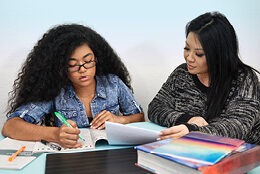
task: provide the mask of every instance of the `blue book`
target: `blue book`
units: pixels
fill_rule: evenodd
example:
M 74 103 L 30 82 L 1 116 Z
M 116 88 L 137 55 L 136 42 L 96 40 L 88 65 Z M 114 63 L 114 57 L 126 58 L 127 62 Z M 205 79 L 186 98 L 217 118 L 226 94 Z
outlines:
M 136 165 L 140 167 L 153 173 L 187 173 L 205 173 L 203 172 L 212 168 L 209 166 L 221 166 L 218 168 L 223 168 L 222 161 L 228 161 L 230 157 L 237 153 L 240 155 L 235 155 L 232 159 L 235 157 L 235 159 L 240 158 L 244 151 L 248 151 L 250 149 L 258 150 L 259 152 L 260 147 L 255 145 L 244 143 L 244 141 L 230 138 L 210 135 L 196 132 L 192 132 L 186 136 L 182 137 L 178 139 L 170 139 L 158 141 L 134 147 L 137 149 L 138 157 L 138 161 Z M 189 160 L 192 155 L 188 155 L 188 158 L 182 158 L 172 155 L 168 154 L 173 152 L 167 150 L 172 148 L 169 148 L 167 146 L 175 146 L 177 145 L 172 145 L 173 141 L 178 142 L 179 139 L 183 139 L 188 137 L 191 138 L 198 138 L 208 143 L 213 143 L 213 149 L 219 146 L 222 148 L 216 150 L 221 152 L 216 155 L 212 157 L 216 159 L 213 163 L 215 165 L 210 165 L 206 162 L 198 160 Z M 196 151 L 193 144 L 188 144 L 190 145 L 184 148 L 188 148 L 189 153 L 194 154 Z M 225 152 L 221 151 L 223 146 L 232 147 L 229 151 Z M 178 149 L 182 152 L 177 152 L 182 155 L 184 146 Z M 245 169 L 248 171 L 253 168 L 251 167 Z M 257 165 L 255 162 L 252 166 L 256 167 Z M 253 155 L 251 151 L 249 155 Z M 189 143 L 194 143 L 193 140 Z M 203 150 L 205 148 L 200 146 Z M 234 151 L 231 150 L 234 149 Z M 209 152 L 209 150 L 206 151 Z M 205 157 L 206 156 L 204 152 Z
M 169 158 L 186 160 L 204 164 L 207 165 L 213 165 L 239 147 L 244 141 L 236 139 L 231 139 L 231 138 L 215 136 L 203 133 L 195 132 L 190 132 L 190 133 L 179 138 L 171 141 L 159 147 L 150 152 L 158 155 L 162 155 Z

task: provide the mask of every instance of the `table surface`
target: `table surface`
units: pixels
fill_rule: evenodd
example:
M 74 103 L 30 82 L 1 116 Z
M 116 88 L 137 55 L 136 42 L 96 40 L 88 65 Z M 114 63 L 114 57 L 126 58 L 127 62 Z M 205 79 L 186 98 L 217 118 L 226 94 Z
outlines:
M 44 174 L 45 172 L 45 168 L 46 154 L 48 153 L 43 153 L 29 164 L 22 169 L 20 170 L 6 170 L 0 169 L 0 173 L 3 174 L 11 174 L 15 173 L 24 174 L 32 174 L 30 173 Z M 166 128 L 164 127 L 162 127 L 150 122 L 141 122 L 137 123 L 134 123 L 128 124 L 133 126 L 156 130 L 160 131 Z M 112 146 L 107 144 L 107 143 L 102 142 L 96 144 L 96 149 L 86 150 L 87 151 L 107 150 L 111 149 L 115 149 L 132 147 L 134 146 Z M 250 174 L 259 174 L 260 172 L 260 166 L 247 173 Z M 0 133 L 0 140 L 4 139 L 4 138 Z

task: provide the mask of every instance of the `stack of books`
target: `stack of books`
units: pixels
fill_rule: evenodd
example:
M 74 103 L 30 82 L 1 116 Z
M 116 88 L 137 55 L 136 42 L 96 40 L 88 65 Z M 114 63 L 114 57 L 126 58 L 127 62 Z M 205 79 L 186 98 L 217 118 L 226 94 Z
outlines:
M 175 173 L 196 174 L 200 173 L 207 174 L 241 173 L 245 173 L 260 165 L 260 147 L 252 144 L 245 143 L 241 140 L 195 132 L 190 132 L 190 133 L 177 139 L 171 139 L 163 140 L 147 144 L 136 146 L 138 156 L 136 165 L 141 168 L 153 173 L 159 173 L 170 174 Z

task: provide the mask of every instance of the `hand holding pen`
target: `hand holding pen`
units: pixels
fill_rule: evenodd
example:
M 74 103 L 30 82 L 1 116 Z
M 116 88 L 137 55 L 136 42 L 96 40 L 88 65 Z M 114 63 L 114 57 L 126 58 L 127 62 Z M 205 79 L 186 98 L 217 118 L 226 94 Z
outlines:
M 78 138 L 79 138 L 84 141 L 85 141 L 83 137 L 79 134 L 80 132 L 80 131 L 77 127 L 76 123 L 74 121 L 70 120 L 66 120 L 60 113 L 56 112 L 55 113 L 55 114 L 64 124 L 60 127 L 59 131 L 58 140 L 60 145 L 64 147 L 71 148 L 77 148 L 82 146 L 82 144 L 80 143 L 78 143 Z

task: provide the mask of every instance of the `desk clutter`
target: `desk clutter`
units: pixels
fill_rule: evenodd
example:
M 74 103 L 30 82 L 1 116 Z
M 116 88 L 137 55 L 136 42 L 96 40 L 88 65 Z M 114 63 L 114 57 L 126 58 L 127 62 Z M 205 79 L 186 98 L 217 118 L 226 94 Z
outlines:
M 84 151 L 94 149 L 97 142 L 101 140 L 107 141 L 109 145 L 125 146 L 126 145 L 135 145 L 142 144 L 155 141 L 159 135 L 159 131 L 156 131 L 133 126 L 124 125 L 118 123 L 106 122 L 106 130 L 88 129 L 80 129 L 82 135 L 86 141 L 78 140 L 84 143 L 82 147 L 70 149 L 71 148 L 64 148 L 55 143 L 48 142 L 44 140 L 38 141 L 37 142 L 16 140 L 10 138 L 6 138 L 0 141 L 0 169 L 21 169 L 27 165 L 31 162 L 38 156 L 42 153 L 47 152 L 59 153 L 62 152 L 71 152 Z M 9 157 L 23 146 L 26 146 L 25 151 L 17 156 L 13 162 L 9 162 L 8 159 Z M 27 154 L 26 156 L 23 154 Z M 131 132 L 131 134 L 128 133 Z
M 88 149 L 70 149 L 67 151 L 64 149 L 51 148 L 50 142 L 36 142 L 22 141 L 6 138 L 0 141 L 0 169 L 21 169 L 31 162 L 44 152 L 55 152 L 46 156 L 45 170 L 46 174 L 53 173 L 131 173 L 159 173 L 186 173 L 184 174 L 200 173 L 205 174 L 214 172 L 214 174 L 235 173 L 245 173 L 255 168 L 260 165 L 260 146 L 246 143 L 241 140 L 224 137 L 210 135 L 197 132 L 192 132 L 176 139 L 171 139 L 156 141 L 160 131 L 156 131 L 133 126 L 117 124 L 107 124 L 111 126 L 106 127 L 107 142 L 109 143 L 104 146 L 97 143 L 97 148 L 94 152 L 95 145 Z M 27 147 L 10 162 L 8 161 L 9 157 L 23 146 Z M 88 129 L 82 129 L 81 135 L 85 136 L 84 130 Z M 87 141 L 89 138 L 84 137 Z

